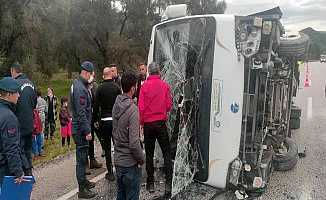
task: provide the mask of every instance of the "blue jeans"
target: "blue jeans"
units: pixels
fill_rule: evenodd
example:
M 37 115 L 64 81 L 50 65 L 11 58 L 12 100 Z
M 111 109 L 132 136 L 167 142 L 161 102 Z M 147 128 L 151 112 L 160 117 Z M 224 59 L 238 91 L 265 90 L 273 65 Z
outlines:
M 118 189 L 117 200 L 139 200 L 140 184 L 141 172 L 141 168 L 137 167 L 138 166 L 128 167 L 120 167 L 116 166 L 116 170 L 117 180 Z
M 32 147 L 32 151 L 35 157 L 36 156 L 40 155 L 42 154 L 42 150 L 44 139 L 44 135 L 45 134 L 41 133 L 39 134 L 34 137 L 33 138 Z

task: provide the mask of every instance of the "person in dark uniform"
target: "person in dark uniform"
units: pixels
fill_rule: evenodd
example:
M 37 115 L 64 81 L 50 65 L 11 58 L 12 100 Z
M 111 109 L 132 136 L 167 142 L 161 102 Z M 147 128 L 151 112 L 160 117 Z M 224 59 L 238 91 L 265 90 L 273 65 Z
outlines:
M 102 138 L 103 143 L 102 147 L 105 153 L 106 163 L 107 168 L 108 172 L 105 176 L 105 178 L 113 182 L 115 179 L 113 172 L 112 164 L 111 151 L 112 126 L 112 112 L 113 106 L 118 95 L 120 95 L 121 91 L 118 85 L 114 81 L 112 75 L 111 69 L 107 66 L 103 71 L 103 82 L 98 88 L 95 95 L 94 110 L 94 121 L 99 123 L 100 131 L 100 138 Z
M 33 115 L 33 111 L 36 107 L 37 103 L 37 96 L 34 84 L 30 81 L 26 75 L 22 73 L 22 69 L 20 63 L 14 63 L 11 67 L 11 74 L 13 78 L 17 80 L 20 86 L 20 97 L 17 103 L 16 109 L 15 113 L 18 119 L 20 125 L 21 145 L 20 143 L 22 153 L 23 161 L 23 166 L 24 172 L 26 176 L 32 176 L 32 151 Z
M 7 77 L 0 80 L 0 135 L 1 133 L 0 142 L 0 183 L 2 186 L 3 176 L 16 176 L 16 183 L 20 183 L 24 180 L 23 177 L 24 174 L 22 162 L 20 146 L 20 136 L 18 120 L 14 113 L 15 109 L 19 96 L 19 90 L 20 90 L 18 82 L 11 78 Z
M 89 143 L 92 139 L 91 131 L 92 111 L 92 104 L 90 94 L 88 90 L 88 86 L 91 75 L 94 70 L 94 67 L 92 63 L 88 61 L 84 61 L 81 66 L 81 70 L 79 78 L 74 80 L 71 89 L 70 95 L 72 116 L 72 133 L 74 141 L 76 145 L 76 173 L 77 181 L 79 186 L 79 190 L 78 197 L 88 199 L 95 197 L 97 194 L 89 189 L 96 187 L 94 183 L 91 182 L 86 179 L 86 168 L 88 157 L 88 151 Z

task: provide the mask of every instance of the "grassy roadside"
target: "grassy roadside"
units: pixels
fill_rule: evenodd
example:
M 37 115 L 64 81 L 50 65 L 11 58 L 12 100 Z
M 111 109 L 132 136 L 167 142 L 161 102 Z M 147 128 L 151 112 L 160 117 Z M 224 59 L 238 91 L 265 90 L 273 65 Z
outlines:
M 59 120 L 58 119 L 56 124 L 57 124 L 55 133 L 55 137 L 51 140 L 45 140 L 44 149 L 44 157 L 40 157 L 34 160 L 33 161 L 33 165 L 38 165 L 52 160 L 61 155 L 64 155 L 68 153 L 72 150 L 75 149 L 75 145 L 71 137 L 71 146 L 69 150 L 67 147 L 61 147 L 61 143 L 60 126 Z M 73 80 L 67 79 L 67 74 L 65 73 L 56 73 L 51 80 L 47 80 L 42 84 L 37 86 L 41 91 L 42 92 L 42 96 L 46 96 L 47 94 L 47 88 L 50 87 L 54 89 L 54 93 L 57 97 L 59 101 L 58 110 L 58 115 L 59 113 L 60 105 L 60 101 L 61 97 L 70 95 L 69 94 L 70 87 Z

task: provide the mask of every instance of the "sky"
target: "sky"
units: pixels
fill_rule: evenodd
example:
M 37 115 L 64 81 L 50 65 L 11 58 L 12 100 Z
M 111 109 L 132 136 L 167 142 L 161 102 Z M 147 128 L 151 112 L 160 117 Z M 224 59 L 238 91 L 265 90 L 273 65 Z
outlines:
M 269 9 L 278 6 L 280 7 L 283 13 L 282 22 L 286 30 L 294 31 L 298 31 L 308 27 L 311 27 L 319 31 L 326 31 L 326 0 L 226 0 L 227 4 L 226 14 L 246 15 L 251 14 Z

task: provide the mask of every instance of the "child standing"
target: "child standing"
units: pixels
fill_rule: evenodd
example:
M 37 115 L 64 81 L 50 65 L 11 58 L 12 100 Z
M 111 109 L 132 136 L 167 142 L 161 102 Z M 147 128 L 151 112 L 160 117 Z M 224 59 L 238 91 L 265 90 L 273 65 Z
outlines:
M 61 128 L 62 146 L 63 148 L 65 145 L 67 139 L 67 144 L 69 148 L 70 146 L 70 138 L 72 134 L 71 131 L 71 114 L 69 113 L 68 106 L 68 98 L 66 97 L 62 97 L 61 102 L 61 107 L 59 116 Z
M 42 98 L 42 95 L 40 91 L 37 91 L 37 103 L 36 110 L 34 110 L 33 117 L 34 121 L 33 140 L 32 149 L 34 157 L 35 158 L 38 156 L 43 156 L 44 135 L 43 131 L 45 126 L 45 117 L 47 110 L 47 105 L 46 101 Z

